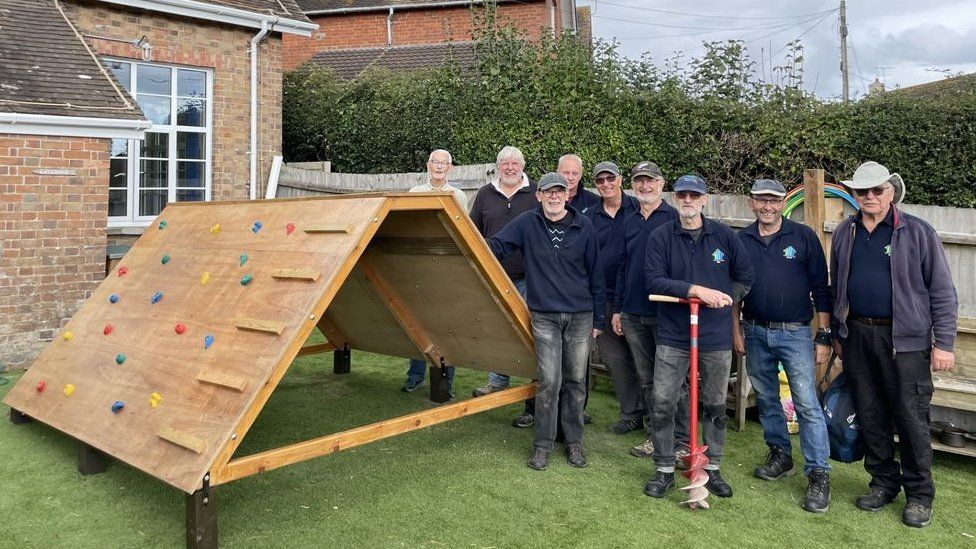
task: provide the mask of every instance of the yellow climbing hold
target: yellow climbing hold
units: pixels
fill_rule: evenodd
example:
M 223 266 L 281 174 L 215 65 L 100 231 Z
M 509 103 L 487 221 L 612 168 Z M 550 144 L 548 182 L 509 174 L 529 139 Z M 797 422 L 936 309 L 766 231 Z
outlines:
M 66 341 L 71 341 L 73 338 L 73 333 L 70 331 L 66 331 L 62 336 L 62 338 Z
M 207 284 L 211 278 L 211 274 L 208 272 L 203 272 L 201 275 L 200 280 L 200 284 L 203 285 Z
M 210 229 L 211 234 L 216 235 L 220 233 L 221 229 L 221 225 L 219 224 L 214 224 Z
M 66 397 L 72 395 L 76 388 L 73 384 L 66 384 L 64 387 L 63 392 Z
M 154 408 L 158 406 L 162 399 L 162 397 L 158 392 L 153 392 L 150 396 L 149 402 L 151 407 Z

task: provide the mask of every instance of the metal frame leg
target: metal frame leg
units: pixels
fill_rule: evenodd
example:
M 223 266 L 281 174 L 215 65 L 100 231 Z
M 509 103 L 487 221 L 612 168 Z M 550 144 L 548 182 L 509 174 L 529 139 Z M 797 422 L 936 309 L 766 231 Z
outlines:
M 429 375 L 428 375 L 430 391 L 430 400 L 436 403 L 444 403 L 450 401 L 450 386 L 445 365 L 437 366 L 431 364 L 429 368 Z
M 10 411 L 10 419 L 11 423 L 17 425 L 29 423 L 33 421 L 33 418 L 15 409 L 11 408 Z
M 337 349 L 334 353 L 334 374 L 349 374 L 351 370 L 351 351 L 346 344 L 343 349 Z
M 83 475 L 90 475 L 102 473 L 106 471 L 109 463 L 109 459 L 107 455 L 91 446 L 83 442 L 79 442 L 77 448 L 77 470 Z
M 203 487 L 192 494 L 186 495 L 186 549 L 216 549 L 218 545 L 218 537 L 217 504 L 215 496 L 215 489 L 209 485 L 209 472 L 204 478 Z

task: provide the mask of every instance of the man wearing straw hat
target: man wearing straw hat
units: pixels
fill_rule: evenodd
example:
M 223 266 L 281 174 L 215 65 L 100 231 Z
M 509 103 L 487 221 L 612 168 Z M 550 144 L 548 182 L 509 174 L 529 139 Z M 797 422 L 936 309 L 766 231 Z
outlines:
M 935 490 L 931 475 L 930 404 L 933 392 L 932 371 L 945 371 L 953 368 L 958 299 L 950 274 L 947 257 L 937 232 L 927 222 L 897 209 L 907 190 L 901 177 L 876 162 L 864 162 L 844 184 L 853 191 L 861 210 L 839 224 L 832 237 L 831 262 L 835 348 L 843 358 L 845 372 L 853 393 L 858 422 L 865 451 L 864 467 L 871 476 L 869 492 L 856 500 L 858 509 L 878 512 L 904 489 L 907 502 L 901 518 L 905 525 L 921 528 L 930 524 Z M 895 458 L 894 435 L 898 435 L 901 464 Z

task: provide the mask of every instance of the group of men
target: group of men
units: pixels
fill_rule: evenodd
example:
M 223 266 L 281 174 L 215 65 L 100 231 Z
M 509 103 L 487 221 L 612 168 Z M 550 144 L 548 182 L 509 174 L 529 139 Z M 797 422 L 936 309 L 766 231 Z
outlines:
M 591 171 L 596 194 L 582 188 L 583 162 L 576 154 L 563 155 L 554 171 L 534 182 L 524 173 L 525 158 L 516 147 L 506 146 L 497 154 L 497 178 L 477 191 L 469 215 L 528 305 L 537 358 L 538 391 L 512 425 L 536 428 L 529 468 L 545 470 L 557 439 L 563 441 L 570 466 L 587 466 L 583 445 L 589 345 L 593 338 L 612 377 L 620 418 L 608 430 L 619 435 L 646 428 L 646 440 L 630 449 L 634 456 L 654 458 L 654 473 L 643 488 L 648 497 L 663 498 L 672 490 L 692 435 L 688 429 L 689 311 L 685 304 L 650 302 L 649 293 L 700 301 L 698 353 L 703 440 L 707 448 L 707 489 L 718 497 L 732 497 L 732 489 L 719 473 L 726 433 L 726 396 L 733 353 L 746 356 L 746 370 L 756 392 L 765 442 L 770 447 L 765 463 L 754 470 L 757 478 L 773 481 L 795 473 L 791 444 L 779 395 L 779 369 L 786 373 L 798 419 L 807 488 L 802 507 L 810 512 L 826 512 L 830 501 L 828 431 L 817 399 L 816 366 L 827 363 L 832 351 L 842 357 L 854 400 L 865 452 L 865 468 L 871 476 L 868 493 L 855 501 L 858 508 L 878 512 L 904 489 L 907 503 L 901 516 L 906 526 L 923 527 L 930 523 L 933 500 L 929 408 L 933 389 L 931 371 L 952 369 L 958 301 L 940 239 L 930 224 L 897 208 L 906 191 L 904 180 L 873 161 L 862 164 L 846 184 L 861 207 L 834 230 L 829 273 L 823 247 L 812 229 L 783 217 L 786 190 L 778 180 L 762 179 L 752 185 L 748 203 L 757 220 L 737 233 L 703 213 L 709 197 L 705 180 L 684 174 L 673 183 L 674 207 L 662 199 L 666 178 L 654 162 L 642 161 L 629 170 L 633 197 L 623 192 L 622 172 L 614 162 L 599 162 Z M 453 191 L 465 207 L 464 193 L 448 184 L 451 160 L 448 151 L 436 150 L 427 164 L 430 182 L 410 191 Z M 491 372 L 486 385 L 473 391 L 477 397 L 508 387 L 509 377 Z M 412 391 L 423 383 L 423 362 L 412 363 L 404 391 Z M 895 433 L 901 462 L 895 458 Z

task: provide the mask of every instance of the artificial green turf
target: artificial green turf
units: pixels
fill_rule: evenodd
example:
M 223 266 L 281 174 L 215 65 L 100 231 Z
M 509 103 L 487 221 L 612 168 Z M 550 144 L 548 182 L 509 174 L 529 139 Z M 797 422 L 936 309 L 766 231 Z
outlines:
M 586 429 L 585 447 L 591 464 L 584 470 L 567 465 L 558 446 L 548 471 L 536 472 L 525 467 L 533 431 L 512 428 L 509 421 L 521 411 L 518 404 L 384 440 L 218 487 L 220 538 L 223 547 L 261 548 L 296 547 L 663 547 L 976 547 L 976 514 L 973 510 L 976 460 L 937 452 L 934 472 L 938 492 L 933 525 L 920 531 L 900 525 L 903 497 L 876 515 L 856 510 L 852 500 L 864 491 L 867 477 L 860 464 L 833 466 L 831 509 L 826 515 L 813 515 L 800 509 L 806 479 L 799 475 L 772 484 L 754 478 L 750 472 L 765 456 L 759 426 L 751 422 L 744 432 L 729 431 L 722 472 L 736 492 L 730 500 L 710 497 L 713 509 L 693 512 L 678 506 L 683 492 L 673 492 L 665 501 L 645 497 L 641 490 L 650 473 L 650 462 L 628 456 L 627 449 L 642 439 L 638 433 L 622 436 L 611 435 L 605 427 L 616 418 L 614 397 L 605 381 L 591 395 L 589 409 L 596 422 Z M 37 423 L 17 426 L 4 419 L 0 424 L 0 547 L 72 548 L 179 547 L 184 545 L 184 494 L 132 468 L 114 463 L 105 474 L 83 477 L 75 471 L 75 445 L 67 436 Z M 329 355 L 302 358 L 290 370 L 243 443 L 240 455 L 302 440 L 433 406 L 421 391 L 410 395 L 399 391 L 406 368 L 405 361 L 354 352 L 352 375 L 333 376 Z M 460 399 L 485 380 L 485 374 L 459 368 L 456 385 Z M 0 385 L 0 398 L 12 385 Z

